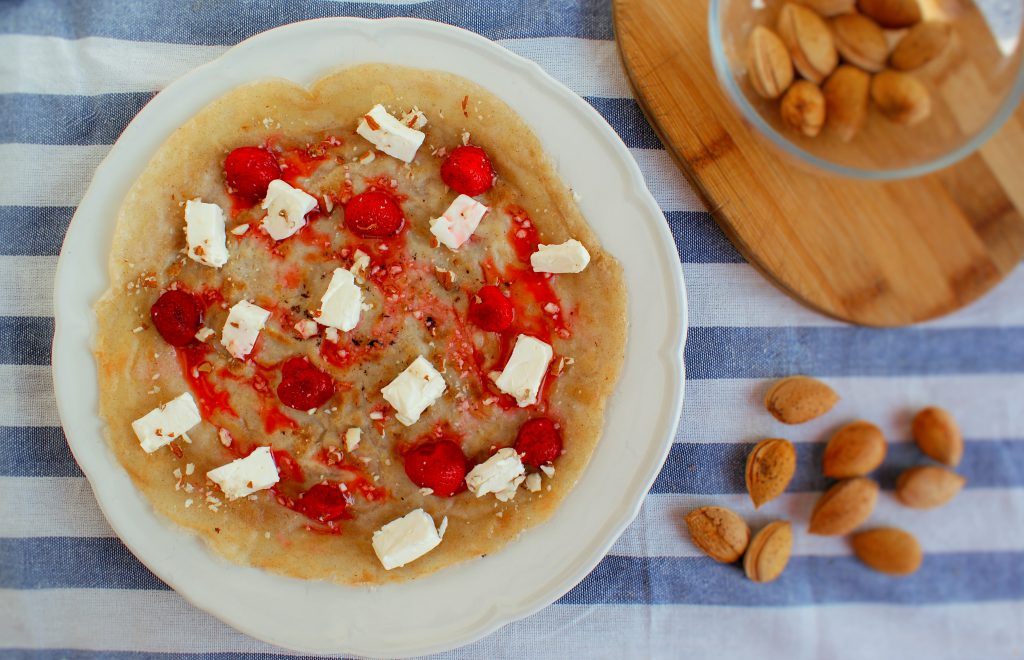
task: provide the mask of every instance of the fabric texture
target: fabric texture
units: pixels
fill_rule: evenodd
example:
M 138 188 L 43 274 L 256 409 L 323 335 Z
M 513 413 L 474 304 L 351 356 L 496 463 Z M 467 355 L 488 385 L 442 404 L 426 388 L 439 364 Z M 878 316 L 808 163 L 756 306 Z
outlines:
M 145 569 L 112 534 L 67 446 L 54 403 L 50 371 L 53 273 L 65 230 L 96 167 L 133 116 L 167 83 L 251 35 L 282 24 L 325 16 L 415 16 L 463 26 L 535 61 L 597 109 L 629 146 L 665 216 L 685 271 L 690 305 L 687 396 L 677 440 L 639 516 L 596 569 L 558 602 L 469 646 L 441 655 L 447 658 L 737 658 L 758 656 L 794 658 L 1021 657 L 1024 653 L 1024 307 L 1024 270 L 1019 268 L 983 300 L 952 316 L 912 328 L 881 330 L 848 326 L 805 309 L 769 285 L 728 243 L 643 118 L 619 63 L 607 0 L 308 2 L 39 1 L 0 4 L 0 404 L 0 655 L 12 657 L 274 657 L 291 654 L 243 635 L 188 604 Z M 900 525 L 916 534 L 927 554 L 921 570 L 896 580 L 870 571 L 853 558 L 847 540 L 806 535 L 807 516 L 825 482 L 818 471 L 824 442 L 837 425 L 858 417 L 880 424 L 890 441 L 890 454 L 878 475 L 883 491 L 871 523 Z M 789 518 L 797 529 L 793 558 L 778 582 L 762 586 L 748 581 L 737 567 L 716 564 L 691 545 L 682 518 L 692 507 L 713 503 L 733 507 L 756 526 L 774 518 Z M 963 491 L 944 508 L 922 512 L 901 507 L 891 493 L 900 470 L 923 461 L 908 435 L 913 410 L 930 403 L 946 406 L 958 417 L 966 439 Z M 843 397 L 831 415 L 797 428 L 782 427 L 761 410 L 760 397 L 773 377 L 806 372 L 826 379 Z M 798 475 L 785 495 L 754 513 L 744 490 L 742 465 L 753 442 L 774 435 L 798 442 Z

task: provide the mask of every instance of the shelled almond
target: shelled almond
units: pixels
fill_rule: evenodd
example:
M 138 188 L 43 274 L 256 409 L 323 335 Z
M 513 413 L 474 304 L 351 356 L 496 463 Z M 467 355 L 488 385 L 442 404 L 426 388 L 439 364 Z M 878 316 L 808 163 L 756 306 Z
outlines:
M 931 117 L 931 95 L 926 84 L 908 72 L 921 69 L 948 50 L 953 37 L 950 23 L 923 20 L 918 0 L 793 0 L 782 5 L 773 28 L 763 25 L 754 27 L 747 44 L 748 80 L 756 93 L 767 100 L 780 100 L 780 116 L 784 126 L 807 137 L 817 137 L 823 128 L 845 142 L 854 139 L 868 119 L 872 103 L 883 117 L 898 125 L 913 126 Z

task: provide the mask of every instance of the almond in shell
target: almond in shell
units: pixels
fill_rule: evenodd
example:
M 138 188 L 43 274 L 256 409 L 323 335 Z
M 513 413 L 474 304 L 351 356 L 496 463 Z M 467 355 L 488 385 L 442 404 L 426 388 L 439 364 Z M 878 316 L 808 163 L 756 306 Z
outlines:
M 779 37 L 771 30 L 763 26 L 756 26 L 748 39 L 748 77 L 753 88 L 763 98 L 774 99 L 783 94 L 793 81 L 794 75 L 792 62 L 788 50 Z
M 924 509 L 937 507 L 945 504 L 958 494 L 966 482 L 965 478 L 945 468 L 937 466 L 918 466 L 906 470 L 898 477 L 896 485 L 896 495 L 903 504 L 910 507 Z
M 839 481 L 820 497 L 811 514 L 809 533 L 821 535 L 842 535 L 850 533 L 868 519 L 875 506 L 879 490 L 878 483 L 866 477 L 857 477 Z
M 927 119 L 931 112 L 931 98 L 927 86 L 909 74 L 889 69 L 875 75 L 871 84 L 871 98 L 880 112 L 893 122 L 910 126 Z
M 806 80 L 798 80 L 792 84 L 783 97 L 780 106 L 781 117 L 784 123 L 790 127 L 809 137 L 814 137 L 819 134 L 825 122 L 826 113 L 825 98 L 819 87 Z
M 803 77 L 818 85 L 828 77 L 838 64 L 838 56 L 830 30 L 824 20 L 818 14 L 804 6 L 788 3 L 781 8 L 777 25 L 778 34 L 788 49 L 796 69 Z
M 867 119 L 870 99 L 871 77 L 867 72 L 850 65 L 841 65 L 829 78 L 823 87 L 823 91 L 826 101 L 826 126 L 842 140 L 848 142 L 859 132 Z
M 797 0 L 799 4 L 811 9 L 821 16 L 826 17 L 830 17 L 854 11 L 856 0 Z
M 882 27 L 888 29 L 897 29 L 909 27 L 921 21 L 922 17 L 921 9 L 916 0 L 858 0 L 857 4 L 860 12 L 870 17 Z
M 876 72 L 884 70 L 889 49 L 884 33 L 877 23 L 861 14 L 852 13 L 835 16 L 830 23 L 836 47 L 839 53 L 845 61 L 869 72 Z
M 855 421 L 840 428 L 831 438 L 825 448 L 823 459 L 823 476 L 838 479 L 852 477 L 863 476 L 876 469 L 882 464 L 887 452 L 886 440 L 881 430 L 875 425 L 865 421 Z
M 961 462 L 963 451 L 963 439 L 957 423 L 950 413 L 940 407 L 927 407 L 918 412 L 912 420 L 912 435 L 919 449 L 927 456 L 947 465 L 955 467 Z
M 883 527 L 860 532 L 854 535 L 851 540 L 855 554 L 863 562 L 874 570 L 893 576 L 904 576 L 915 572 L 921 565 L 923 558 L 922 550 L 916 538 L 911 534 L 901 529 L 890 527 Z
M 751 541 L 744 559 L 744 570 L 748 578 L 756 582 L 771 582 L 780 576 L 788 563 L 791 554 L 793 538 L 791 524 L 787 521 L 772 521 L 759 531 Z
M 763 440 L 755 446 L 748 456 L 745 472 L 746 485 L 755 509 L 782 494 L 794 476 L 796 465 L 796 450 L 790 441 L 775 438 Z
M 911 28 L 900 40 L 890 56 L 890 64 L 893 69 L 904 71 L 908 71 L 923 67 L 943 54 L 949 47 L 952 40 L 952 28 L 949 23 L 937 21 L 924 21 Z
M 778 420 L 787 424 L 800 424 L 825 414 L 835 405 L 839 398 L 835 391 L 822 381 L 806 376 L 797 375 L 788 377 L 775 382 L 768 390 L 765 397 L 765 408 Z
M 729 509 L 715 506 L 705 506 L 690 512 L 685 519 L 689 532 L 694 543 L 710 557 L 722 563 L 733 563 L 739 560 L 747 548 L 750 538 L 750 529 L 741 517 Z

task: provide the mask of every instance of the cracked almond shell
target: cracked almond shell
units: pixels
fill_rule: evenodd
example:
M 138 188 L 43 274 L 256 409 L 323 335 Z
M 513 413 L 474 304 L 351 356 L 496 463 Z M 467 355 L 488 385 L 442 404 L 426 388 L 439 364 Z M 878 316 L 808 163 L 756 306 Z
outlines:
M 758 26 L 753 29 L 748 39 L 748 78 L 755 91 L 765 99 L 774 99 L 783 94 L 793 81 L 794 75 L 791 58 L 782 40 L 770 28 Z
M 789 561 L 792 549 L 793 538 L 791 525 L 788 521 L 778 520 L 770 523 L 756 533 L 751 541 L 744 558 L 744 570 L 747 577 L 753 581 L 762 583 L 774 581 L 781 575 Z
M 804 6 L 788 3 L 781 8 L 777 23 L 777 32 L 789 51 L 795 68 L 806 79 L 816 84 L 820 84 L 828 77 L 838 64 L 838 57 L 831 31 L 821 16 Z
M 690 512 L 685 519 L 692 541 L 711 558 L 723 563 L 733 563 L 739 560 L 747 548 L 750 538 L 750 529 L 744 520 L 737 514 L 727 508 L 714 506 L 705 506 Z
M 877 23 L 862 14 L 849 13 L 834 17 L 830 22 L 836 48 L 845 61 L 869 72 L 878 72 L 885 68 L 889 50 L 884 33 Z
M 745 471 L 745 482 L 752 501 L 756 508 L 782 494 L 793 478 L 796 467 L 796 453 L 794 445 L 787 440 L 774 438 L 761 441 L 753 448 L 748 456 Z

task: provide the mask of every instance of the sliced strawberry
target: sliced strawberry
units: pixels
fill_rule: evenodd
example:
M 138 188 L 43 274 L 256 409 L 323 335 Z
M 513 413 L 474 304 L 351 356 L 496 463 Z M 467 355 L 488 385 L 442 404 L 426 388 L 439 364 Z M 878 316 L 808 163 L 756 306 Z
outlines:
M 324 523 L 346 517 L 348 502 L 338 484 L 326 483 L 315 484 L 308 490 L 301 494 L 296 501 L 295 509 L 304 515 L 314 520 Z
M 363 238 L 383 238 L 395 235 L 402 229 L 405 219 L 401 208 L 396 200 L 390 194 L 377 190 L 369 190 L 351 198 L 345 206 L 344 211 L 345 224 L 352 231 Z
M 488 285 L 481 288 L 470 301 L 469 308 L 469 317 L 472 322 L 483 330 L 494 332 L 502 332 L 510 327 L 514 319 L 514 309 L 509 299 L 495 286 Z
M 201 326 L 203 318 L 203 308 L 199 300 L 191 294 L 181 290 L 168 290 L 161 295 L 152 306 L 150 312 L 151 319 L 161 337 L 172 346 L 183 347 L 195 340 L 195 336 Z
M 268 187 L 273 180 L 281 178 L 282 173 L 274 154 L 267 150 L 259 147 L 240 147 L 232 151 L 225 160 L 224 168 L 226 180 L 230 187 L 239 195 L 253 201 L 261 201 L 266 195 Z
M 335 389 L 334 381 L 330 376 L 313 366 L 305 357 L 293 357 L 284 362 L 282 366 L 282 379 L 277 389 L 278 398 L 287 406 L 294 409 L 306 411 L 323 405 L 333 396 Z
M 545 417 L 528 419 L 520 428 L 514 449 L 522 456 L 522 463 L 538 467 L 542 465 L 551 463 L 562 453 L 562 440 L 561 435 L 553 420 Z
M 466 145 L 455 148 L 441 166 L 440 173 L 443 182 L 450 188 L 460 193 L 470 196 L 475 196 L 485 193 L 492 187 L 494 180 L 494 171 L 491 163 L 485 151 L 480 146 Z
M 462 489 L 466 471 L 466 458 L 460 446 L 450 439 L 443 439 L 422 444 L 408 451 L 404 457 L 405 472 L 413 483 L 423 488 L 432 488 L 434 496 L 449 497 Z

